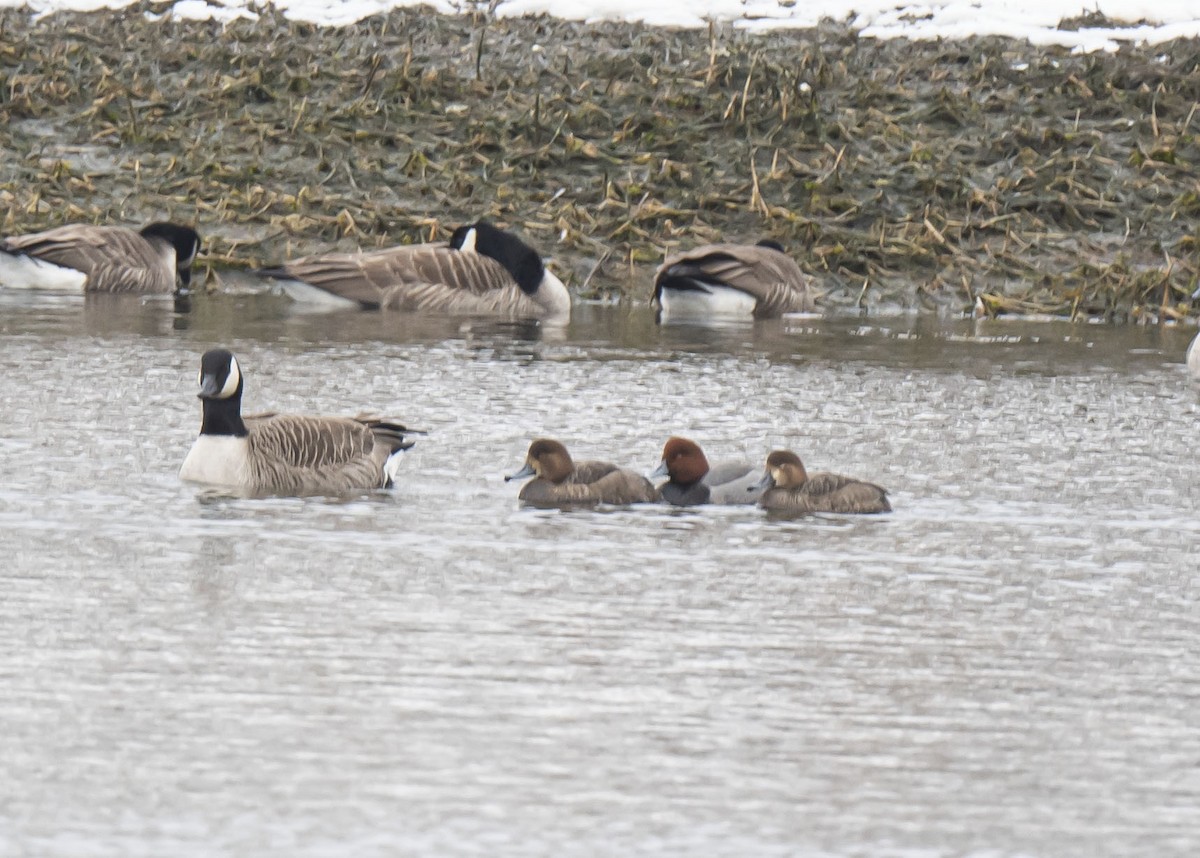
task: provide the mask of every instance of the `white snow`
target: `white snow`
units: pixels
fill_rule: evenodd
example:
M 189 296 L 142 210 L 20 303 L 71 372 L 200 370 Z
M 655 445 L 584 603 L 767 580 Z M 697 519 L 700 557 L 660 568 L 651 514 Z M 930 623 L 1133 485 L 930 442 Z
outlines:
M 1200 0 L 939 0 L 904 2 L 900 0 L 659 0 L 650 4 L 643 0 L 497 0 L 492 13 L 498 16 L 546 15 L 578 21 L 639 21 L 651 26 L 697 28 L 718 22 L 749 30 L 812 27 L 825 18 L 848 22 L 866 38 L 952 39 L 976 35 L 1002 35 L 1026 40 L 1035 45 L 1062 45 L 1079 51 L 1116 50 L 1121 42 L 1158 43 L 1177 38 L 1200 36 Z M 333 27 L 347 25 L 398 6 L 421 5 L 420 0 L 274 0 L 274 6 L 292 19 Z M 238 18 L 256 19 L 262 6 L 253 0 L 179 0 L 166 14 L 181 18 L 229 21 Z M 89 10 L 124 7 L 134 0 L 0 0 L 0 7 L 28 5 L 39 16 L 62 9 Z M 487 12 L 491 5 L 483 0 L 425 0 L 425 4 L 443 13 Z M 1061 21 L 1097 11 L 1121 26 L 1060 30 Z

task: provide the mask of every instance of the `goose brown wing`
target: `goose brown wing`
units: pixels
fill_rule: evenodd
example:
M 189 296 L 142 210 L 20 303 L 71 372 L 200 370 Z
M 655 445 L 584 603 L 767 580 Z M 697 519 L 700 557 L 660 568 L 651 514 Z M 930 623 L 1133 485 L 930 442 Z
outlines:
M 772 248 L 753 245 L 718 244 L 704 246 L 669 257 L 658 270 L 655 281 L 655 298 L 668 283 L 690 280 L 701 284 L 724 285 L 752 295 L 757 301 L 755 315 L 762 317 L 812 309 L 813 302 L 809 292 L 809 279 L 789 256 Z
M 540 307 L 523 293 L 506 268 L 490 257 L 467 251 L 460 251 L 445 247 L 424 246 L 420 252 L 405 260 L 406 268 L 402 277 L 395 277 L 383 300 L 383 306 L 390 309 L 467 314 L 540 315 Z M 380 260 L 381 264 L 391 264 L 391 260 Z
M 88 276 L 86 291 L 111 292 L 135 291 L 142 292 L 171 292 L 175 286 L 175 272 L 173 266 L 165 264 L 163 244 L 149 241 L 135 231 L 122 227 L 78 224 L 66 226 L 42 232 L 5 239 L 0 245 L 5 251 L 23 253 L 56 265 L 67 267 L 83 272 Z
M 278 279 L 294 279 L 348 300 L 357 302 L 367 308 L 376 309 L 381 306 L 385 290 L 394 282 L 388 267 L 381 265 L 376 258 L 383 253 L 395 255 L 398 259 L 411 248 L 395 248 L 390 250 L 368 254 L 360 253 L 338 253 L 317 255 L 293 260 L 275 268 L 262 270 L 260 274 Z
M 502 290 L 513 292 L 508 300 L 516 302 L 520 293 L 508 271 L 493 259 L 479 254 L 455 250 L 444 244 L 424 244 L 357 253 L 327 254 L 305 257 L 262 272 L 266 276 L 295 279 L 370 308 L 445 310 L 495 310 L 480 303 L 479 299 L 493 299 Z
M 375 435 L 368 425 L 350 418 L 268 414 L 245 418 L 252 452 L 264 461 L 277 462 L 283 468 L 316 470 L 341 466 L 353 461 L 369 457 L 375 445 Z

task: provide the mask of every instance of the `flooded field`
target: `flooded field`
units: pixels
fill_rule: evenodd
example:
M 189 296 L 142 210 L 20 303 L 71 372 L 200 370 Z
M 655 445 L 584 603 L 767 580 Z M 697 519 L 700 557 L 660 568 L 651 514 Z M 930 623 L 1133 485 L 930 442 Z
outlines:
M 166 301 L 100 301 L 0 295 L 0 660 L 1 854 L 38 856 L 397 855 L 1165 856 L 1200 849 L 1200 517 L 1199 397 L 1181 365 L 1192 330 L 916 318 L 793 320 L 717 330 L 656 327 L 646 308 L 580 307 L 566 330 L 366 314 L 298 315 L 270 296 L 198 297 L 185 313 Z M 194 382 L 201 352 L 220 343 L 240 356 L 247 408 L 346 414 L 373 409 L 430 432 L 407 455 L 398 489 L 337 500 L 212 498 L 175 476 L 200 422 Z M 532 436 L 557 436 L 580 458 L 609 458 L 649 472 L 668 434 L 693 436 L 715 460 L 792 447 L 815 469 L 844 471 L 890 488 L 892 516 L 773 518 L 758 510 L 637 508 L 562 512 L 521 508 L 503 475 L 517 469 Z

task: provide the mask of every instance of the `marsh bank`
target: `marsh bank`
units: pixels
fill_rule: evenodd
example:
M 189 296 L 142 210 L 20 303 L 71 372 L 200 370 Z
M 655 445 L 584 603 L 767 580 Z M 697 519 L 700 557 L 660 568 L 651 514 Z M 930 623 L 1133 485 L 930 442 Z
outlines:
M 34 20 L 27 10 L 0 10 L 0 231 L 14 234 L 75 220 L 140 222 L 166 216 L 195 223 L 206 238 L 210 268 L 243 267 L 336 245 L 345 248 L 434 239 L 457 223 L 483 215 L 512 226 L 549 254 L 577 296 L 645 298 L 650 272 L 669 249 L 718 238 L 772 236 L 785 243 L 826 292 L 824 305 L 1097 315 L 1118 319 L 1175 318 L 1195 312 L 1188 299 L 1198 280 L 1200 189 L 1192 167 L 1200 159 L 1195 108 L 1200 99 L 1200 43 L 1193 39 L 1087 56 L 995 37 L 932 43 L 863 39 L 840 23 L 805 31 L 748 34 L 723 25 L 707 31 L 672 31 L 627 24 L 438 15 L 427 9 L 396 10 L 345 28 L 318 28 L 266 13 L 259 21 L 197 22 L 156 16 L 168 7 L 144 5 L 117 12 L 55 14 Z

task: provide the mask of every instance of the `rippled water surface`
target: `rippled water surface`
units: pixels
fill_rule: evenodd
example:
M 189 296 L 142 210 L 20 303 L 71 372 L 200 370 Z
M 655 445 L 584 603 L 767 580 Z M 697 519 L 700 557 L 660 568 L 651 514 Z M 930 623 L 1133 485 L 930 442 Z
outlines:
M 648 311 L 582 307 L 566 331 L 360 314 L 301 316 L 268 297 L 202 299 L 180 314 L 169 303 L 0 296 L 0 759 L 0 854 L 37 856 L 396 855 L 1166 856 L 1200 851 L 1200 471 L 1197 394 L 1181 365 L 1190 331 L 1055 324 L 803 319 L 720 331 L 656 328 Z M 236 350 L 247 379 L 246 408 L 331 413 L 383 412 L 430 431 L 406 457 L 399 488 L 342 500 L 208 498 L 175 476 L 200 420 L 194 385 L 200 353 L 217 343 Z M 532 436 L 558 436 L 581 458 L 609 458 L 650 471 L 669 433 L 694 436 L 714 459 L 763 456 L 770 447 L 794 447 L 814 469 L 835 469 L 887 485 L 897 512 L 887 517 L 774 519 L 755 509 L 522 510 L 502 475 L 518 468 Z

